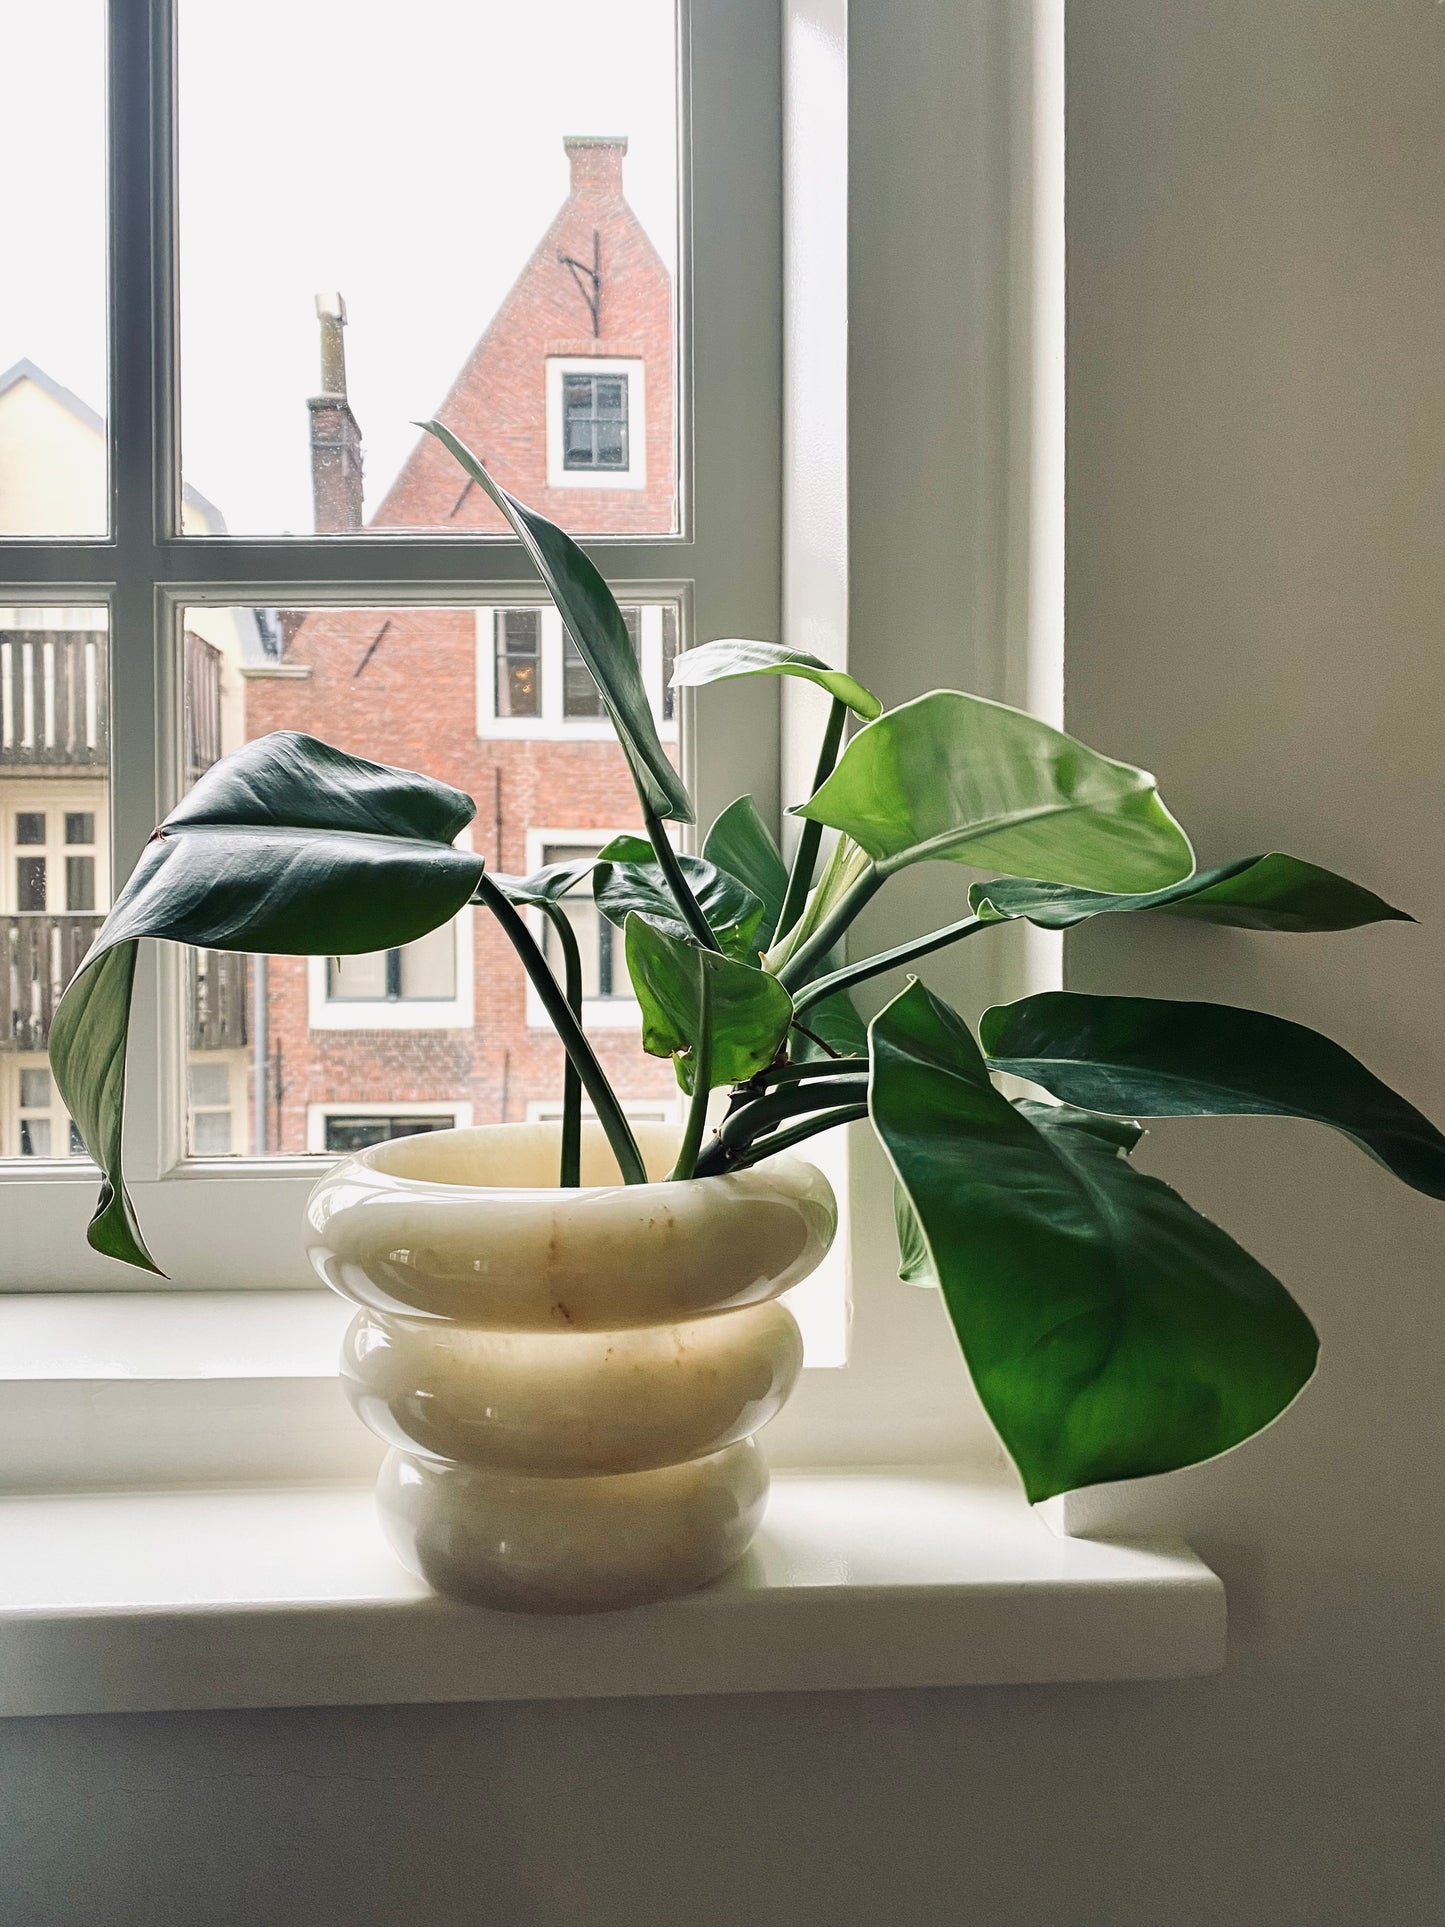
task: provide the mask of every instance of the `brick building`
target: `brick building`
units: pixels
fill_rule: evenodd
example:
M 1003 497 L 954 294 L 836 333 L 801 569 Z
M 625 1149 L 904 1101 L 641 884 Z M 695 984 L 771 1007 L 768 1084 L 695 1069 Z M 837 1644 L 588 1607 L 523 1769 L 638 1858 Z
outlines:
M 279 657 L 244 666 L 246 735 L 298 728 L 373 759 L 425 769 L 471 793 L 479 805 L 471 836 L 491 868 L 517 873 L 592 847 L 639 820 L 631 782 L 586 670 L 549 604 L 492 602 L 469 608 L 315 610 L 281 615 Z M 660 533 L 676 526 L 672 278 L 623 196 L 624 139 L 568 139 L 569 195 L 436 411 L 518 495 L 575 533 Z M 403 1130 L 546 1115 L 559 1101 L 563 1058 L 506 942 L 485 912 L 466 910 L 453 926 L 396 952 L 357 960 L 268 959 L 262 964 L 253 1047 L 255 1145 L 268 1151 L 340 1150 Z M 501 529 L 500 517 L 433 439 L 422 435 L 374 514 L 364 519 L 362 434 L 345 390 L 344 302 L 321 296 L 322 392 L 309 403 L 317 530 Z M 570 910 L 583 947 L 589 1031 L 616 1087 L 639 1115 L 671 1115 L 677 1099 L 671 1067 L 642 1057 L 620 944 L 584 897 Z M 666 677 L 679 640 L 677 608 L 660 602 L 625 611 L 664 741 L 678 736 Z

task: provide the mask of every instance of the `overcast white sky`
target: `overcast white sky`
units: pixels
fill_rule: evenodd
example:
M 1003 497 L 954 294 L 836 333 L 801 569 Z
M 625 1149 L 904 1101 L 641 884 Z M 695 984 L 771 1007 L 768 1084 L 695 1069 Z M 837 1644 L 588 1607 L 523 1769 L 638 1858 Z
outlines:
M 338 287 L 347 299 L 349 388 L 366 444 L 367 512 L 378 503 L 416 435 L 409 422 L 431 413 L 566 193 L 565 133 L 627 133 L 627 197 L 671 264 L 676 222 L 673 0 L 417 0 L 398 10 L 392 0 L 180 0 L 182 397 L 185 479 L 217 504 L 236 533 L 310 530 L 306 400 L 318 381 L 314 293 Z M 102 49 L 99 0 L 0 0 L 6 71 L 0 83 L 0 180 L 4 185 L 7 272 L 0 300 L 0 370 L 26 355 L 98 408 L 104 406 Z

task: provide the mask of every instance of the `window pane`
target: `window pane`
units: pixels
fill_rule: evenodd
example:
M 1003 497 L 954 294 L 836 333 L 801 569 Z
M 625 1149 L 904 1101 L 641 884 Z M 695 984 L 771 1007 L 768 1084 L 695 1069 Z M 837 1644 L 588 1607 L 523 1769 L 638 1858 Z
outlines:
M 368 759 L 424 770 L 476 799 L 469 843 L 491 870 L 525 875 L 568 853 L 593 852 L 618 831 L 640 828 L 636 795 L 610 725 L 591 696 L 583 717 L 565 713 L 564 680 L 583 698 L 580 657 L 564 677 L 563 625 L 552 608 L 462 607 L 185 610 L 186 758 L 197 773 L 214 749 L 283 729 L 301 730 Z M 563 1055 L 516 957 L 495 922 L 479 905 L 412 944 L 362 957 L 253 959 L 192 952 L 190 1043 L 192 1150 L 210 1142 L 197 1122 L 210 1111 L 227 1111 L 234 1155 L 318 1153 L 385 1136 L 417 1116 L 450 1124 L 460 1110 L 478 1124 L 523 1119 L 535 1104 L 561 1100 Z M 595 1046 L 623 1098 L 646 1106 L 676 1103 L 671 1066 L 643 1054 L 620 941 L 584 894 L 568 908 L 579 936 Z M 676 604 L 631 601 L 623 611 L 665 744 L 676 745 L 677 727 L 661 719 L 664 616 Z M 496 714 L 498 648 L 526 655 L 539 699 L 529 715 Z
M 496 715 L 504 717 L 533 717 L 541 715 L 541 612 L 535 609 L 497 610 L 494 617 L 496 664 L 495 673 Z
M 390 1139 L 454 1127 L 454 1117 L 450 1113 L 425 1116 L 411 1114 L 392 1116 L 366 1114 L 361 1116 L 329 1115 L 324 1119 L 324 1142 L 322 1148 L 329 1152 L 347 1154 Z
M 45 0 L 45 5 L 11 5 L 3 11 L 3 59 L 8 82 L 0 115 L 0 180 L 6 184 L 4 297 L 0 304 L 0 535 L 103 536 L 108 528 L 106 427 L 104 14 L 101 0 Z
M 230 1111 L 202 1111 L 192 1115 L 190 1126 L 190 1148 L 194 1156 L 226 1156 L 232 1153 L 232 1119 Z
M 0 1157 L 75 1155 L 64 1110 L 52 1088 L 44 1062 L 55 1007 L 93 939 L 109 900 L 107 620 L 103 611 L 83 607 L 0 607 Z M 47 1129 L 21 1132 L 24 1111 L 46 1111 Z
M 563 647 L 564 715 L 569 718 L 600 718 L 606 714 L 599 688 L 571 636 L 564 631 Z
M 51 1154 L 51 1126 L 48 1118 L 27 1117 L 20 1120 L 20 1155 L 24 1157 L 49 1158 Z
M 678 211 L 675 0 L 544 0 L 526 9 L 444 0 L 408 10 L 398 31 L 338 26 L 332 0 L 252 0 L 243 34 L 216 0 L 178 0 L 181 349 L 185 528 L 245 533 L 503 529 L 488 500 L 414 423 L 438 412 L 519 496 L 577 532 L 664 533 L 676 527 L 674 276 Z M 559 357 L 576 373 L 580 412 L 573 418 L 572 386 L 548 377 Z

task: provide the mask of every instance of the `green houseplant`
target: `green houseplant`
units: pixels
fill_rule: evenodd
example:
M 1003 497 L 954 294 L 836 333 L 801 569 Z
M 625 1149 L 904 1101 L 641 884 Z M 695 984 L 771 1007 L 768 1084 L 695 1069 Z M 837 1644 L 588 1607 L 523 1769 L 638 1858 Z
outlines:
M 584 1092 L 627 1184 L 646 1178 L 635 1138 L 581 1028 L 580 972 L 562 901 L 582 889 L 622 932 L 648 1053 L 670 1056 L 690 1102 L 673 1180 L 739 1172 L 838 1124 L 869 1117 L 895 1169 L 901 1276 L 939 1287 L 982 1401 L 1035 1500 L 1084 1484 L 1170 1470 L 1219 1454 L 1273 1420 L 1310 1377 L 1318 1347 L 1311 1325 L 1280 1282 L 1168 1187 L 1130 1164 L 1142 1117 L 1271 1113 L 1332 1125 L 1412 1188 L 1445 1199 L 1445 1136 L 1327 1037 L 1280 1018 L 1219 1005 L 1051 992 L 987 1011 L 977 1032 L 915 980 L 863 1027 L 849 993 L 869 978 L 1018 918 L 1057 930 L 1098 915 L 1176 916 L 1270 932 L 1331 931 L 1405 917 L 1365 888 L 1295 857 L 1265 853 L 1202 872 L 1152 779 L 1011 708 L 955 691 L 932 691 L 886 713 L 870 691 L 816 659 L 761 642 L 712 641 L 681 657 L 674 680 L 688 688 L 748 674 L 803 676 L 833 699 L 794 862 L 787 866 L 750 798 L 738 798 L 709 828 L 698 855 L 677 855 L 665 827 L 694 821 L 692 801 L 658 740 L 619 608 L 596 568 L 568 535 L 509 496 L 442 424 L 427 425 L 499 507 L 533 560 L 601 691 L 638 790 L 643 833 L 525 879 L 494 875 L 452 841 L 473 812 L 470 798 L 426 777 L 359 761 L 304 736 L 263 737 L 211 769 L 155 832 L 58 1011 L 50 1047 L 56 1079 L 105 1180 L 88 1238 L 100 1252 L 152 1267 L 120 1170 L 126 1039 L 137 943 L 142 936 L 250 952 L 356 954 L 411 941 L 476 901 L 500 920 L 567 1052 L 560 1184 L 577 1185 Z M 962 863 L 996 878 L 969 889 L 970 915 L 872 957 L 840 964 L 840 946 L 858 912 L 901 869 L 924 860 Z M 530 905 L 554 922 L 566 967 L 555 976 L 521 913 Z M 1000 1073 L 1042 1088 L 1053 1102 L 1005 1096 Z M 721 1127 L 708 1129 L 707 1098 L 719 1086 L 730 1093 Z M 823 829 L 837 836 L 819 871 Z

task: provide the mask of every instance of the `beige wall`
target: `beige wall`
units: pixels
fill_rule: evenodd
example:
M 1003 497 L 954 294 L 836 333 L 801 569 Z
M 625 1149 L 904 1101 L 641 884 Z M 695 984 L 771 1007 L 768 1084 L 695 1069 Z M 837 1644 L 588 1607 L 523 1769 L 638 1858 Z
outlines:
M 1234 1619 L 1231 1666 L 1223 1679 L 1164 1686 L 14 1723 L 0 1731 L 0 1917 L 19 1926 L 604 1927 L 1434 1927 L 1441 1917 L 1441 1428 L 1445 1383 L 1440 1214 L 1310 1127 L 1179 1125 L 1151 1155 L 1287 1275 L 1323 1331 L 1326 1364 L 1303 1403 L 1271 1436 L 1228 1461 L 1123 1498 L 1119 1516 L 1187 1531 L 1228 1578 Z M 1070 712 L 1076 728 L 1159 769 L 1209 858 L 1278 842 L 1361 875 L 1425 921 L 1333 940 L 1119 929 L 1075 945 L 1074 982 L 1238 998 L 1327 1025 L 1417 1098 L 1442 1111 L 1441 729 L 1445 706 L 1445 554 L 1440 529 L 1445 214 L 1445 12 L 1426 0 L 1085 0 L 1071 8 Z M 894 263 L 938 277 L 939 234 L 907 220 L 940 159 L 921 139 L 918 86 L 960 20 L 984 15 L 958 0 L 855 7 L 855 35 L 877 59 L 866 112 L 898 135 L 878 160 L 898 223 Z M 925 454 L 944 505 L 912 550 L 937 587 L 912 602 L 946 680 L 978 637 L 960 626 L 966 447 L 911 448 L 880 405 L 868 457 L 880 548 L 911 537 L 887 484 Z M 916 398 L 968 345 L 967 305 L 926 318 L 904 305 L 888 369 L 916 426 Z

